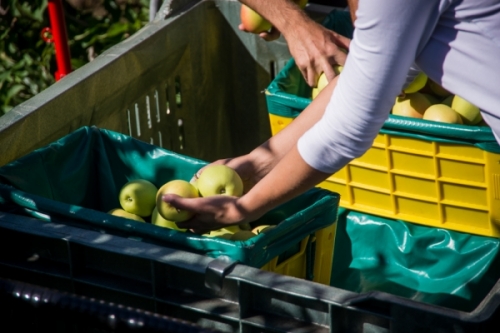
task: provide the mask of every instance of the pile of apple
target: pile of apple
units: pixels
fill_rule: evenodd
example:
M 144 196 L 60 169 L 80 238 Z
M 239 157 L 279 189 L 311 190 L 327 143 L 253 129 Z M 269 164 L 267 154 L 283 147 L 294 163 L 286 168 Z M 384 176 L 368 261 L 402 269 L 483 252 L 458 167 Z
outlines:
M 398 96 L 392 109 L 392 114 L 396 115 L 454 124 L 477 125 L 487 126 L 484 122 L 482 118 L 478 107 L 459 96 L 451 93 L 427 77 L 422 71 L 407 88 L 403 90 L 402 94 Z
M 484 126 L 488 126 L 483 120 L 478 107 L 459 96 L 451 93 L 430 79 L 423 73 L 421 72 L 411 83 L 396 100 L 391 112 L 395 115 L 446 123 Z M 323 72 L 320 76 L 316 87 L 312 89 L 312 99 L 316 98 L 319 93 L 328 83 L 326 77 Z M 333 68 L 337 75 L 342 72 L 343 67 L 338 65 Z
M 188 230 L 179 228 L 176 223 L 186 221 L 194 215 L 191 211 L 179 210 L 162 200 L 162 196 L 166 194 L 174 194 L 186 198 L 207 197 L 217 195 L 241 196 L 243 192 L 243 182 L 236 171 L 226 165 L 209 165 L 204 169 L 199 178 L 191 182 L 180 179 L 170 180 L 158 189 L 154 184 L 147 180 L 137 179 L 130 181 L 121 188 L 119 195 L 120 208 L 109 210 L 109 214 L 143 222 L 149 222 L 157 226 L 184 232 Z M 213 231 L 203 236 L 216 237 L 233 240 L 245 240 L 272 229 L 275 226 L 267 225 L 261 225 L 253 228 L 248 224 L 240 224 Z

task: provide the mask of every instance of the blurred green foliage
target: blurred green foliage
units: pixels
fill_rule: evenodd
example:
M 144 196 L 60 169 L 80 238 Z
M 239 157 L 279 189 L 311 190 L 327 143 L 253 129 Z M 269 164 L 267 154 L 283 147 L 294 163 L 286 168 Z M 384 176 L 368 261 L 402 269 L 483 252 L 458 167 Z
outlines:
M 48 0 L 10 0 L 7 5 L 1 1 L 0 16 L 0 116 L 19 104 L 37 94 L 55 82 L 54 75 L 56 69 L 54 46 L 43 41 L 40 35 L 42 28 L 50 26 L 47 5 Z M 63 0 L 71 58 L 72 70 L 76 70 L 107 49 L 125 39 L 143 27 L 149 21 L 149 0 L 104 0 L 98 10 L 80 8 L 76 9 Z

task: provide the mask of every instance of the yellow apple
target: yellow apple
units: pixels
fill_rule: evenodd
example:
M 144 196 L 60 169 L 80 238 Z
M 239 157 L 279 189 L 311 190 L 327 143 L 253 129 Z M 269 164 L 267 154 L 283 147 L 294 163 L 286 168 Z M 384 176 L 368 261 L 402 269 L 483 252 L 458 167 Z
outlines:
M 217 195 L 224 195 L 240 197 L 243 193 L 243 181 L 235 170 L 225 165 L 210 165 L 204 168 L 196 182 L 197 187 L 201 196 L 206 197 Z
M 424 114 L 423 119 L 440 122 L 455 124 L 462 124 L 462 120 L 459 114 L 450 107 L 446 105 L 442 104 L 436 104 L 431 106 L 426 110 Z
M 317 96 L 328 84 L 329 83 L 325 74 L 321 73 L 318 79 L 317 85 L 312 90 L 312 99 L 315 99 Z M 343 68 L 344 67 L 340 65 L 336 65 L 332 67 L 336 75 L 338 75 L 342 72 Z
M 245 31 L 257 34 L 271 30 L 272 24 L 264 18 L 258 13 L 246 5 L 242 4 L 240 12 L 240 19 Z
M 179 210 L 173 206 L 166 202 L 162 201 L 162 196 L 166 194 L 174 194 L 186 198 L 195 198 L 200 197 L 197 188 L 192 184 L 187 181 L 178 179 L 177 180 L 173 180 L 166 183 L 157 191 L 156 198 L 156 205 L 158 212 L 164 219 L 175 222 L 180 222 L 185 221 L 192 217 L 194 213 L 189 211 L 183 210 Z
M 158 188 L 149 181 L 141 179 L 137 179 L 127 182 L 121 189 L 119 195 L 119 201 L 122 208 L 127 212 L 138 215 L 142 217 L 146 217 L 150 216 L 155 206 L 155 199 Z
M 419 72 L 419 73 L 414 79 L 403 91 L 407 94 L 414 93 L 420 90 L 426 85 L 427 81 L 427 76 L 424 72 Z
M 230 239 L 233 234 L 233 233 L 223 228 L 221 229 L 213 230 L 206 234 L 202 234 L 205 236 L 210 237 L 216 237 L 221 238 Z
M 478 123 L 482 120 L 480 113 L 479 108 L 474 105 L 456 94 L 453 99 L 451 104 L 451 108 L 456 112 L 460 114 L 464 123 L 465 124 L 474 125 Z
M 239 241 L 243 241 L 251 238 L 257 235 L 251 231 L 244 230 L 240 230 L 242 231 L 237 232 L 232 235 L 230 239 L 234 241 L 241 240 Z
M 422 118 L 424 113 L 431 105 L 428 98 L 426 98 L 422 93 L 414 92 L 416 93 L 407 94 L 403 97 L 397 97 L 394 105 L 392 110 L 392 114 L 400 116 L 403 116 L 415 118 Z
M 175 222 L 173 221 L 168 220 L 162 217 L 158 212 L 157 208 L 155 207 L 152 213 L 151 218 L 151 223 L 157 226 L 158 226 L 175 230 L 184 232 L 188 229 L 183 229 L 179 228 Z
M 267 232 L 271 230 L 276 227 L 273 225 L 261 225 L 259 226 L 258 226 L 253 229 L 252 228 L 252 232 L 258 235 L 258 234 Z
M 145 220 L 139 216 L 135 214 L 130 213 L 120 208 L 116 208 L 109 211 L 108 214 L 110 214 L 114 216 L 117 216 L 126 218 L 134 220 L 141 222 L 145 222 Z

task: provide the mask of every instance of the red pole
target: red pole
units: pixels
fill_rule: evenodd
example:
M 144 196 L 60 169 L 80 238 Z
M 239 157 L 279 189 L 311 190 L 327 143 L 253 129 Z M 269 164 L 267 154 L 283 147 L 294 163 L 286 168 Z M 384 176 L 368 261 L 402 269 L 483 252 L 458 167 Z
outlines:
M 71 72 L 70 53 L 63 8 L 62 5 L 62 0 L 48 0 L 48 9 L 51 27 L 52 38 L 55 46 L 55 50 L 57 69 L 55 76 L 56 81 L 63 77 L 67 74 Z

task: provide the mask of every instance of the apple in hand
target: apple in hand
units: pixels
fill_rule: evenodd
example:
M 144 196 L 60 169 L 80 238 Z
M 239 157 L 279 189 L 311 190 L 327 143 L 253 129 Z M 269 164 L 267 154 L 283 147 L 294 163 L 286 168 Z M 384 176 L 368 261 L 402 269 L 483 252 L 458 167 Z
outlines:
M 322 72 L 318 79 L 317 85 L 312 90 L 312 99 L 315 99 L 317 96 L 328 84 L 329 83 L 325 74 L 323 73 Z M 333 69 L 336 75 L 338 75 L 342 72 L 343 68 L 343 66 L 339 65 L 335 65 L 334 64 Z
M 243 183 L 241 178 L 235 170 L 225 165 L 219 164 L 221 165 L 210 165 L 204 168 L 196 182 L 197 187 L 201 196 L 206 197 L 217 195 L 235 196 L 240 197 L 243 193 Z
M 145 220 L 139 216 L 135 214 L 130 213 L 120 208 L 116 208 L 109 211 L 108 214 L 110 214 L 114 216 L 117 216 L 126 218 L 141 222 L 145 222 Z
M 186 198 L 196 198 L 200 196 L 197 189 L 194 185 L 187 181 L 183 180 L 173 180 L 164 184 L 158 191 L 156 195 L 156 205 L 158 212 L 164 219 L 175 222 L 182 222 L 187 220 L 192 217 L 194 213 L 189 211 L 184 210 L 180 210 L 176 208 L 170 204 L 162 200 L 163 195 L 168 194 L 174 194 Z
M 272 27 L 271 23 L 264 18 L 258 13 L 246 5 L 242 4 L 241 6 L 240 15 L 241 22 L 245 31 L 250 32 L 256 34 L 269 31 Z
M 162 217 L 158 212 L 157 207 L 155 207 L 152 213 L 151 218 L 151 223 L 157 226 L 158 226 L 175 230 L 184 232 L 188 229 L 183 229 L 179 228 L 175 222 L 173 221 L 168 220 Z
M 119 195 L 119 201 L 122 208 L 127 212 L 138 215 L 142 217 L 146 217 L 150 216 L 156 204 L 156 194 L 158 190 L 156 186 L 147 180 L 139 179 L 138 179 L 127 182 L 121 189 Z

